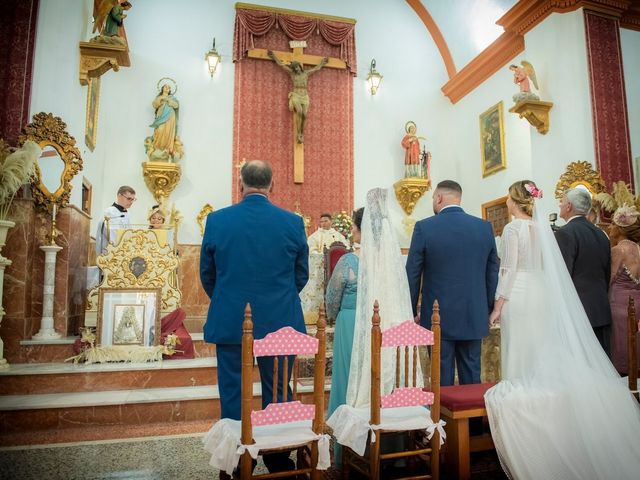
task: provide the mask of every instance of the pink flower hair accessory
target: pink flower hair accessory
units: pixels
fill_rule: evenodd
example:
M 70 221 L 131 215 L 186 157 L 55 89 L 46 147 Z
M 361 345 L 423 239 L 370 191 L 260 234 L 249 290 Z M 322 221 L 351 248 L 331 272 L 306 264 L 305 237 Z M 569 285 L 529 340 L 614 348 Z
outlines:
M 634 224 L 637 220 L 640 215 L 640 213 L 634 205 L 629 205 L 625 204 L 616 210 L 613 216 L 613 223 L 621 227 L 628 227 Z
M 534 198 L 539 199 L 543 197 L 543 192 L 542 190 L 537 188 L 534 184 L 530 183 L 525 183 L 524 187 L 527 191 Z

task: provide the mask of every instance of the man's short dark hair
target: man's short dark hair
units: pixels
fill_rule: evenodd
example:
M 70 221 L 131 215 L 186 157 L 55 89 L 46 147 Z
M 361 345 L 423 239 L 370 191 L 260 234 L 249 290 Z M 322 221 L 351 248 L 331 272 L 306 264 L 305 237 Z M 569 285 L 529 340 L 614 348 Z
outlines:
M 119 187 L 117 194 L 122 195 L 128 193 L 136 195 L 134 194 L 136 194 L 135 190 L 131 187 L 126 185 L 122 185 L 124 186 Z
M 264 161 L 251 161 L 244 164 L 241 170 L 241 176 L 243 184 L 247 187 L 259 189 L 266 189 L 270 187 L 272 182 L 272 169 L 268 162 Z
M 322 213 L 320 216 L 320 218 L 328 218 L 330 220 L 332 219 L 332 215 L 329 213 Z
M 462 192 L 462 189 L 459 183 L 456 182 L 452 180 L 445 180 L 438 183 L 436 189 L 439 190 L 448 190 L 452 192 L 454 192 L 461 196 Z

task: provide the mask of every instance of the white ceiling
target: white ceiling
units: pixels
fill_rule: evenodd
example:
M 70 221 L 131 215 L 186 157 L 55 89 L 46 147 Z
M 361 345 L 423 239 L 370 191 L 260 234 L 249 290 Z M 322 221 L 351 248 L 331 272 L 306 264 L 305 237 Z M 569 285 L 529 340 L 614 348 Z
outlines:
M 421 0 L 442 33 L 452 56 L 457 71 L 461 70 L 465 65 L 503 33 L 503 28 L 494 23 L 515 4 L 517 0 Z

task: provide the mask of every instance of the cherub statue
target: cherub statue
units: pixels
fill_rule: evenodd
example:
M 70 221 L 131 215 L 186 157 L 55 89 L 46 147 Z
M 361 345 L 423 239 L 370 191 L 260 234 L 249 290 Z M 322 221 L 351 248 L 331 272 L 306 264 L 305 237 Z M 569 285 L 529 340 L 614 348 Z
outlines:
M 531 92 L 530 79 L 537 91 L 538 85 L 535 71 L 531 63 L 523 60 L 520 67 L 514 64 L 510 65 L 509 69 L 514 72 L 514 83 L 518 84 L 520 88 L 520 92 L 513 96 L 513 99 L 516 103 L 527 100 L 539 100 L 539 96 Z
M 93 11 L 94 25 L 93 32 L 100 34 L 91 41 L 106 43 L 116 43 L 126 45 L 126 35 L 124 29 L 123 22 L 127 15 L 124 13 L 133 6 L 129 1 L 117 0 L 94 0 L 94 13 Z

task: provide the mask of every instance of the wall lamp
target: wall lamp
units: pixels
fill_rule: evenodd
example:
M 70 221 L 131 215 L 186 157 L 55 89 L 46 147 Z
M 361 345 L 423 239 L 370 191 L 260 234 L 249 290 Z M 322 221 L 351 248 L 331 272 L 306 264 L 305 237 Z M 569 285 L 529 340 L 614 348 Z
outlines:
M 215 38 L 214 36 L 213 41 L 212 49 L 207 52 L 205 56 L 205 60 L 207 61 L 208 68 L 212 78 L 218 66 L 221 61 L 221 56 L 217 51 L 215 47 Z
M 376 63 L 375 59 L 372 59 L 369 72 L 367 77 L 367 81 L 369 92 L 370 90 L 371 95 L 375 95 L 377 92 L 383 77 L 380 73 L 376 71 L 375 66 L 376 68 Z

